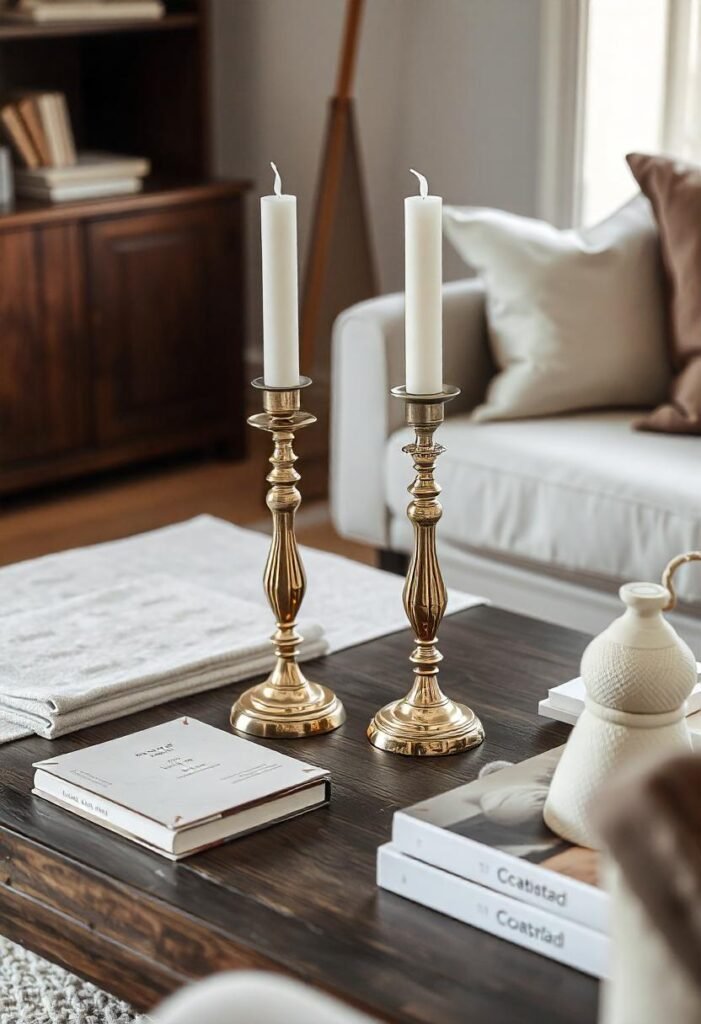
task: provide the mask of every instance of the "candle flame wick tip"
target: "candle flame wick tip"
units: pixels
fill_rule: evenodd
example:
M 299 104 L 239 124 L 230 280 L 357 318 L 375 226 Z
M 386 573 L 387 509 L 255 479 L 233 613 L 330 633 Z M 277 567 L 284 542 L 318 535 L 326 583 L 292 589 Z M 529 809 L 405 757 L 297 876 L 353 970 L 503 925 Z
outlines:
M 280 197 L 282 194 L 281 178 L 278 169 L 276 165 L 273 161 L 270 161 L 271 168 L 273 169 L 275 177 L 274 180 L 274 192 L 276 196 Z
M 423 174 L 413 169 L 410 169 L 411 173 L 415 175 L 419 182 L 419 186 L 420 196 L 423 198 L 427 197 L 428 193 L 428 183 L 426 178 Z

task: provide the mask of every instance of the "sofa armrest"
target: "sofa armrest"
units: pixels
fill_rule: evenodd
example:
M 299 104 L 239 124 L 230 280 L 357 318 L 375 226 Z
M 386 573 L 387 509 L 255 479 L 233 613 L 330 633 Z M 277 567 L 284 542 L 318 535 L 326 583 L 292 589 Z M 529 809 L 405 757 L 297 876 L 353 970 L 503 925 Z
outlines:
M 404 380 L 404 295 L 394 294 L 363 302 L 343 312 L 335 321 L 332 342 L 332 386 L 330 486 L 332 519 L 340 534 L 381 547 L 388 545 L 388 520 L 385 500 L 384 451 L 387 438 L 403 424 L 404 404 L 390 397 L 390 388 Z M 482 400 L 492 369 L 486 337 L 483 287 L 474 279 L 444 285 L 444 380 L 463 388 L 460 397 L 445 407 L 448 415 L 469 410 Z

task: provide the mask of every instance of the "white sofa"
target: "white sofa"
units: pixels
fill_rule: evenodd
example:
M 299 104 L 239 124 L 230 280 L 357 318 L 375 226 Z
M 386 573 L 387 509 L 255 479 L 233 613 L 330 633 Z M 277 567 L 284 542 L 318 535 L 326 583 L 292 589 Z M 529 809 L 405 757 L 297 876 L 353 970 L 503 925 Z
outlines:
M 487 339 L 483 287 L 474 279 L 444 286 L 444 380 L 463 389 L 460 398 L 449 404 L 438 438 L 446 450 L 437 463 L 437 478 L 442 488 L 443 517 L 438 529 L 441 563 L 447 584 L 484 595 L 495 605 L 589 632 L 599 631 L 620 611 L 616 588 L 625 580 L 659 580 L 667 561 L 679 552 L 701 548 L 701 438 L 635 432 L 630 426 L 634 411 L 599 411 L 540 419 L 484 423 L 471 422 L 469 411 L 481 400 L 493 370 Z M 390 387 L 404 380 L 404 300 L 399 293 L 360 303 L 341 314 L 334 325 L 331 448 L 331 505 L 334 524 L 341 535 L 368 543 L 383 552 L 382 563 L 391 564 L 386 554 L 410 551 L 411 529 L 405 514 L 412 473 L 410 458 L 400 450 L 409 436 L 403 421 L 403 403 L 389 396 Z M 674 618 L 678 629 L 701 657 L 701 568 L 691 565 L 678 574 L 680 606 Z

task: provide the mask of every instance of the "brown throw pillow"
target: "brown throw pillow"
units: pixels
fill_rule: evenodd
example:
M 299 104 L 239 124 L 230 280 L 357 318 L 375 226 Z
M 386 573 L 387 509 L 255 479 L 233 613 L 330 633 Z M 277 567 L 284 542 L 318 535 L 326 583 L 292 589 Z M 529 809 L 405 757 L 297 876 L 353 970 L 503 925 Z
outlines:
M 627 156 L 627 162 L 642 191 L 652 204 L 659 230 L 662 256 L 666 275 L 669 336 L 674 377 L 669 401 L 634 423 L 638 429 L 677 433 L 701 434 L 701 168 L 670 159 L 636 153 Z

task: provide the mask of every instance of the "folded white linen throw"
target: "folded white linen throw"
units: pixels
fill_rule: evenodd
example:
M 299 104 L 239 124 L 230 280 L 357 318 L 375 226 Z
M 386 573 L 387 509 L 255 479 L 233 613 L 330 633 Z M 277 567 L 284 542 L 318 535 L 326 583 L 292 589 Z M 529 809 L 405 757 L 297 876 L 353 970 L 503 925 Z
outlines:
M 274 662 L 270 639 L 270 615 L 260 606 L 163 575 L 155 575 L 68 600 L 50 608 L 0 619 L 0 715 L 13 729 L 52 738 L 185 695 L 217 687 L 269 670 Z M 317 657 L 328 648 L 319 626 L 309 626 L 301 651 L 301 658 Z
M 189 521 L 122 540 L 47 556 L 0 569 L 0 744 L 33 732 L 50 738 L 185 695 L 264 673 L 273 666 L 274 657 L 269 638 L 275 625 L 261 584 L 270 538 L 207 515 Z M 309 583 L 299 627 L 305 639 L 300 655 L 306 659 L 352 646 L 407 627 L 401 596 L 401 578 L 332 554 L 305 548 L 301 549 Z M 481 598 L 450 591 L 448 613 L 483 603 Z

